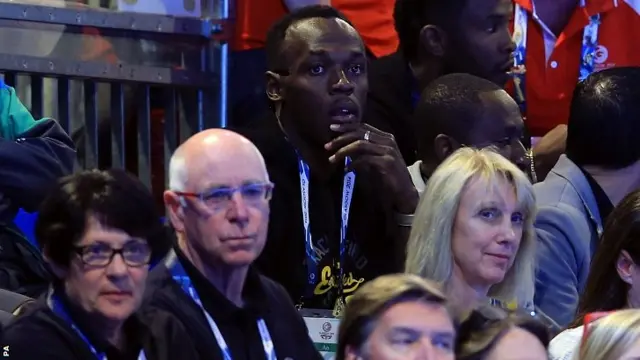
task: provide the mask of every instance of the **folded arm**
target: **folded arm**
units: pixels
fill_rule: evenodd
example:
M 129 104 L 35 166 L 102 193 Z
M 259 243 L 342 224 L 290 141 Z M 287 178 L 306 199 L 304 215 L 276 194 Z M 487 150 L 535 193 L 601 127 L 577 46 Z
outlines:
M 9 198 L 14 206 L 22 208 L 30 212 L 35 211 L 39 203 L 43 200 L 51 186 L 61 177 L 71 173 L 76 155 L 73 142 L 59 124 L 54 119 L 44 119 L 36 121 L 16 96 L 14 89 L 2 84 L 0 90 L 0 193 Z

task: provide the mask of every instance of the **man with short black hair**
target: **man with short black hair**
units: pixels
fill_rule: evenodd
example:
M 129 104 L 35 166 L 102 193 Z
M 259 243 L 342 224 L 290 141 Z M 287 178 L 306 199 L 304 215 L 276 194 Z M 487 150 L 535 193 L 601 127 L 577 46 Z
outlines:
M 309 308 L 333 309 L 340 312 L 349 296 L 364 282 L 380 275 L 401 270 L 410 221 L 418 199 L 408 172 L 392 136 L 361 122 L 368 88 L 366 50 L 358 33 L 337 10 L 323 5 L 301 9 L 285 16 L 272 27 L 267 37 L 268 71 L 267 94 L 275 110 L 262 123 L 242 132 L 254 142 L 264 156 L 272 180 L 275 185 L 271 208 L 269 239 L 262 255 L 257 262 L 262 272 L 285 286 L 297 304 Z
M 426 181 L 441 162 L 460 147 L 469 146 L 480 148 L 492 146 L 502 155 L 509 159 L 524 171 L 528 170 L 524 147 L 521 142 L 524 125 L 516 102 L 499 86 L 487 80 L 468 74 L 449 74 L 434 80 L 427 86 L 418 102 L 413 118 L 413 125 L 418 137 L 418 161 L 409 167 L 415 188 L 421 193 L 424 189 Z
M 415 135 L 416 131 L 411 124 L 411 118 L 421 93 L 431 81 L 443 75 L 454 73 L 468 73 L 491 81 L 502 87 L 508 82 L 513 65 L 513 54 L 515 47 L 511 37 L 509 22 L 513 14 L 512 0 L 495 0 L 483 1 L 481 7 L 469 0 L 396 0 L 394 15 L 400 46 L 397 52 L 373 62 L 371 67 L 369 100 L 364 119 L 368 123 L 395 136 L 406 163 L 413 163 L 416 159 L 417 148 Z M 563 148 L 563 138 L 554 136 L 541 140 L 534 150 L 536 164 L 541 179 L 555 162 Z M 530 147 L 530 138 L 523 137 L 524 146 Z M 564 131 L 563 127 L 556 131 Z
M 595 73 L 577 85 L 573 95 L 568 125 L 567 154 L 562 156 L 545 181 L 535 186 L 539 212 L 535 224 L 538 237 L 538 267 L 535 304 L 562 326 L 573 320 L 580 295 L 584 289 L 592 256 L 598 245 L 598 240 L 608 215 L 623 197 L 640 187 L 640 143 L 637 138 L 640 131 L 640 86 L 640 67 L 620 67 Z

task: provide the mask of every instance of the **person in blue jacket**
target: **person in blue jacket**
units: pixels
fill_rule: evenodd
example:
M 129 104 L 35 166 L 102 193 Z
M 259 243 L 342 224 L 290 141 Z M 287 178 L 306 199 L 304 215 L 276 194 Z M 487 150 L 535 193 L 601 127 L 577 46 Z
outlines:
M 20 293 L 29 296 L 37 296 L 46 290 L 51 278 L 49 271 L 38 249 L 30 243 L 14 223 L 14 219 L 20 209 L 34 213 L 50 188 L 56 184 L 58 179 L 72 172 L 76 154 L 73 142 L 56 120 L 48 118 L 36 120 L 18 98 L 14 89 L 0 80 L 0 288 Z

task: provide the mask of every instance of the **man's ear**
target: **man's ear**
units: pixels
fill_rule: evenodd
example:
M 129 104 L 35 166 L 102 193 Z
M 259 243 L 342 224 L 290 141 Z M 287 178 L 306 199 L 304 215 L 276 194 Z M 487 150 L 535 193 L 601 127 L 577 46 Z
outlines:
M 282 101 L 284 97 L 284 93 L 282 83 L 282 77 L 278 74 L 268 70 L 265 74 L 266 78 L 266 92 L 267 96 L 271 101 L 276 102 Z
M 444 57 L 446 50 L 448 41 L 446 32 L 441 28 L 435 25 L 426 25 L 420 30 L 419 44 L 420 48 L 427 53 L 434 56 L 440 57 Z
M 457 142 L 449 136 L 442 134 L 438 134 L 434 140 L 434 152 L 438 161 L 441 162 L 445 160 L 449 156 L 459 148 L 459 146 Z
M 172 191 L 168 190 L 164 192 L 163 197 L 167 214 L 167 217 L 175 231 L 180 232 L 184 232 L 184 213 L 185 209 L 188 205 L 184 199 L 184 198 L 179 196 Z

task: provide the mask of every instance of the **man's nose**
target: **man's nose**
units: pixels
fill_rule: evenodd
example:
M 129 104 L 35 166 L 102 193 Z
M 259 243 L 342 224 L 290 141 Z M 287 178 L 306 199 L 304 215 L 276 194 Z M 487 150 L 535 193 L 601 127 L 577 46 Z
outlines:
M 510 53 L 514 53 L 516 49 L 517 45 L 514 40 L 513 33 L 507 27 L 507 30 L 502 34 L 503 38 L 503 42 L 500 43 L 504 46 L 503 48 Z
M 353 82 L 349 80 L 345 73 L 346 72 L 342 69 L 337 70 L 337 75 L 336 79 L 331 83 L 333 83 L 332 88 L 332 92 L 337 93 L 343 93 L 349 95 L 354 92 L 354 86 Z
M 516 49 L 517 45 L 513 39 L 514 38 L 510 35 L 508 40 L 507 51 L 510 53 L 514 53 Z
M 230 202 L 230 207 L 229 212 L 230 220 L 233 222 L 240 223 L 243 227 L 248 221 L 248 216 L 249 210 L 245 200 L 240 192 L 235 192 L 232 196 Z
M 418 360 L 433 360 L 437 359 L 436 354 L 436 349 L 432 342 L 432 340 L 428 337 L 424 337 L 419 345 L 419 350 L 416 357 L 413 359 Z

